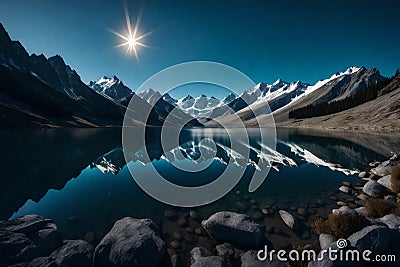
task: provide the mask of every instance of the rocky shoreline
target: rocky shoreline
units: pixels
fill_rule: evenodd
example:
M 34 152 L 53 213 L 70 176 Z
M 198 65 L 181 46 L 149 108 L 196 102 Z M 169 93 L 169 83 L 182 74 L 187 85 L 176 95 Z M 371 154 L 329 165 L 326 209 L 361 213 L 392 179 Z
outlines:
M 256 200 L 237 192 L 238 200 L 233 211 L 221 211 L 207 215 L 202 210 L 171 208 L 165 210 L 162 221 L 157 224 L 152 219 L 139 219 L 128 217 L 116 221 L 111 230 L 99 241 L 95 239 L 95 233 L 87 233 L 84 240 L 65 240 L 57 226 L 52 220 L 36 215 L 28 215 L 9 221 L 0 221 L 0 266 L 233 266 L 339 266 L 341 262 L 332 262 L 324 254 L 321 261 L 303 262 L 299 261 L 283 262 L 277 260 L 260 262 L 257 258 L 257 251 L 267 245 L 269 249 L 302 250 L 306 249 L 318 251 L 329 248 L 337 248 L 337 239 L 342 238 L 347 240 L 350 248 L 361 250 L 369 249 L 375 253 L 395 255 L 400 260 L 400 204 L 399 184 L 400 162 L 398 157 L 393 157 L 388 161 L 371 163 L 364 172 L 359 173 L 360 181 L 351 183 L 344 180 L 336 195 L 332 194 L 329 200 L 321 200 L 309 205 L 300 205 L 281 209 L 273 205 L 259 205 Z M 321 210 L 331 210 L 323 215 Z M 332 206 L 325 202 L 334 202 Z M 335 221 L 341 222 L 335 226 Z

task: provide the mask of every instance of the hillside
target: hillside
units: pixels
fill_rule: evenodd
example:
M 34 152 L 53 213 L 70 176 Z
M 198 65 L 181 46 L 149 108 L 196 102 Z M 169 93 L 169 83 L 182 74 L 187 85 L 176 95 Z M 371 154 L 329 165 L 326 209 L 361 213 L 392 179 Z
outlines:
M 304 119 L 283 119 L 285 114 L 278 112 L 275 118 L 277 127 L 290 127 L 311 128 L 326 129 L 349 130 L 372 131 L 394 132 L 400 130 L 400 76 L 398 73 L 391 83 L 382 90 L 380 96 L 374 100 L 365 103 L 359 106 L 337 113 L 329 115 Z M 255 123 L 253 122 L 249 122 L 250 125 Z

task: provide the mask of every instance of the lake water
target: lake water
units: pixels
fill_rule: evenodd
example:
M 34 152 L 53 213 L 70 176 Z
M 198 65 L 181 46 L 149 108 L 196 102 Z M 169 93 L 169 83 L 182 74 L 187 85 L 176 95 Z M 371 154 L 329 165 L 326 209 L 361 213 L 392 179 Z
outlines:
M 323 132 L 282 129 L 277 131 L 276 153 L 268 154 L 274 156 L 273 165 L 266 179 L 254 193 L 247 192 L 252 175 L 257 171 L 257 160 L 264 155 L 260 151 L 259 129 L 249 130 L 251 152 L 249 158 L 242 158 L 228 149 L 231 143 L 223 131 L 216 129 L 205 129 L 188 128 L 181 132 L 178 147 L 170 147 L 167 154 L 161 150 L 157 141 L 159 133 L 157 129 L 148 132 L 147 147 L 149 158 L 145 159 L 140 152 L 142 148 L 138 148 L 134 159 L 129 163 L 132 171 L 145 178 L 152 164 L 166 179 L 177 184 L 187 186 L 197 186 L 211 182 L 229 166 L 244 172 L 242 179 L 228 194 L 213 203 L 195 208 L 174 208 L 158 201 L 149 196 L 140 188 L 132 177 L 125 162 L 121 146 L 121 129 L 92 129 L 9 131 L 0 132 L 1 143 L 0 158 L 2 169 L 0 192 L 0 219 L 5 220 L 32 213 L 53 219 L 61 230 L 65 238 L 83 238 L 87 232 L 95 232 L 99 239 L 110 229 L 115 221 L 126 216 L 138 218 L 151 218 L 161 226 L 164 234 L 171 239 L 171 231 L 177 231 L 178 227 L 164 218 L 165 210 L 173 210 L 180 216 L 185 216 L 189 210 L 196 209 L 204 218 L 219 210 L 228 210 L 246 213 L 263 223 L 280 227 L 274 219 L 278 209 L 289 209 L 294 211 L 299 207 L 305 207 L 311 214 L 304 220 L 309 223 L 318 216 L 325 216 L 335 205 L 335 199 L 342 180 L 357 183 L 358 178 L 356 172 L 364 169 L 369 162 L 388 158 L 391 151 L 400 151 L 400 138 L 395 136 L 382 136 L 348 133 Z M 213 139 L 217 147 L 216 154 L 209 157 L 205 154 L 200 155 L 205 146 L 198 146 L 205 137 Z M 174 167 L 172 163 L 184 166 L 209 166 L 201 172 L 188 174 Z M 270 216 L 258 217 L 261 208 L 269 208 Z M 182 153 L 183 157 L 176 156 L 177 149 Z M 311 236 L 298 237 L 299 242 Z M 191 243 L 207 241 L 200 238 Z M 284 240 L 277 241 L 284 247 Z

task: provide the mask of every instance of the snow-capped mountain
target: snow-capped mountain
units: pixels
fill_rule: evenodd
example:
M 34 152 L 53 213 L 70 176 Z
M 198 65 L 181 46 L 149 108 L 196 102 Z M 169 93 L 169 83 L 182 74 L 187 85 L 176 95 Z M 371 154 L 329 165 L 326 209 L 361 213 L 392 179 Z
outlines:
M 115 76 L 111 77 L 102 76 L 97 82 L 92 81 L 87 85 L 97 92 L 108 98 L 110 98 L 118 101 L 124 98 L 128 97 L 132 94 L 132 90 L 123 84 L 123 82 Z
M 343 99 L 354 94 L 358 91 L 383 79 L 378 70 L 374 68 L 368 70 L 364 67 L 350 67 L 344 71 L 335 73 L 331 77 L 319 81 L 313 85 L 306 84 L 299 81 L 290 83 L 284 81 L 279 79 L 272 84 L 261 83 L 257 84 L 254 88 L 246 91 L 233 101 L 229 105 L 236 114 L 245 121 L 254 121 L 255 124 L 254 118 L 269 114 L 265 104 L 267 103 L 274 115 L 275 120 L 286 120 L 290 110 L 304 106 Z M 228 112 L 220 112 L 221 121 L 228 122 L 234 120 L 234 116 L 230 116 Z
M 343 99 L 356 93 L 360 90 L 376 83 L 384 79 L 376 68 L 367 69 L 364 67 L 349 67 L 347 70 L 333 74 L 330 78 L 318 81 L 315 85 L 309 86 L 302 95 L 292 99 L 289 104 L 275 111 L 274 114 L 275 119 L 279 121 L 287 120 L 289 111 L 309 105 L 314 105 L 322 103 L 327 103 Z
M 189 95 L 177 101 L 177 106 L 181 109 L 186 113 L 196 118 L 202 118 L 206 117 L 217 107 L 223 104 L 223 102 L 212 96 L 208 98 L 206 95 L 202 95 L 198 97 L 195 98 Z

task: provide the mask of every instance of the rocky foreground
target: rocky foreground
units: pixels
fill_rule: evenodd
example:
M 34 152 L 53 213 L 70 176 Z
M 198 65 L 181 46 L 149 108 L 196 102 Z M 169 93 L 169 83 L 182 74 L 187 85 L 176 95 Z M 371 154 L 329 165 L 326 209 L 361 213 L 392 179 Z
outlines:
M 173 240 L 165 238 L 165 233 L 152 219 L 139 219 L 127 217 L 117 221 L 109 232 L 98 243 L 90 234 L 85 237 L 86 240 L 65 240 L 56 225 L 49 219 L 36 215 L 28 215 L 9 221 L 0 221 L 0 266 L 291 266 L 340 266 L 344 262 L 330 260 L 327 254 L 320 254 L 321 261 L 297 261 L 281 262 L 275 257 L 271 260 L 261 261 L 257 260 L 257 252 L 266 245 L 272 250 L 271 229 L 259 223 L 256 217 L 229 211 L 221 211 L 213 214 L 204 220 L 196 211 L 190 211 L 188 219 L 198 221 L 198 227 L 193 229 L 193 234 L 199 236 L 198 241 L 189 251 L 181 249 L 181 240 L 190 238 L 178 234 L 173 235 Z M 394 157 L 388 161 L 371 163 L 367 171 L 359 173 L 360 183 L 353 185 L 345 181 L 339 189 L 342 194 L 354 198 L 354 202 L 348 202 L 349 197 L 337 201 L 338 209 L 334 209 L 327 219 L 319 218 L 315 223 L 313 231 L 319 235 L 319 245 L 309 245 L 298 247 L 290 246 L 300 252 L 308 248 L 317 251 L 330 248 L 337 249 L 337 240 L 343 238 L 347 240 L 347 245 L 344 249 L 371 250 L 375 254 L 395 255 L 398 263 L 400 259 L 400 222 L 399 195 L 400 183 L 395 179 L 400 179 L 400 160 Z M 281 210 L 277 211 L 288 232 L 299 234 L 304 226 L 300 216 L 304 211 L 299 209 L 295 214 L 290 210 Z M 167 210 L 163 216 L 183 226 L 188 222 L 185 218 L 178 218 L 174 210 Z M 363 262 L 351 262 L 350 265 L 365 266 Z M 206 242 L 201 246 L 202 239 L 209 240 L 212 244 Z M 395 261 L 385 266 L 397 266 Z M 182 251 L 188 255 L 182 257 Z

